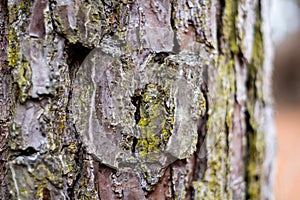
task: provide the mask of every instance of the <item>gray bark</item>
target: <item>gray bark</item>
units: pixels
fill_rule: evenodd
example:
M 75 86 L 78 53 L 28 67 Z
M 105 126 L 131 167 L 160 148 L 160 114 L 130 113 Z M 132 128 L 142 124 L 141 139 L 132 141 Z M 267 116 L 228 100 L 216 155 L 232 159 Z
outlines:
M 0 4 L 0 31 L 3 36 L 0 40 L 0 60 L 1 64 L 0 85 L 0 112 L 1 150 L 0 174 L 2 181 L 0 194 L 2 199 L 272 199 L 274 144 L 272 97 L 270 88 L 272 67 L 272 56 L 268 15 L 269 2 L 265 0 L 197 1 L 176 0 L 104 1 L 38 0 L 32 1 L 14 0 L 8 1 L 2 0 Z

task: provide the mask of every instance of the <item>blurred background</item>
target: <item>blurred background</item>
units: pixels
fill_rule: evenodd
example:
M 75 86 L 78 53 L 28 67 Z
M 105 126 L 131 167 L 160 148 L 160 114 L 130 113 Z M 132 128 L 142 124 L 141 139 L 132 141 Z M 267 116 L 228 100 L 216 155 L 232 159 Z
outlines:
M 275 120 L 277 131 L 277 156 L 276 160 L 277 164 L 277 171 L 275 187 L 276 200 L 300 200 L 300 0 L 270 0 L 272 4 L 271 21 L 273 38 L 275 49 L 275 56 L 273 78 L 273 88 L 275 99 Z

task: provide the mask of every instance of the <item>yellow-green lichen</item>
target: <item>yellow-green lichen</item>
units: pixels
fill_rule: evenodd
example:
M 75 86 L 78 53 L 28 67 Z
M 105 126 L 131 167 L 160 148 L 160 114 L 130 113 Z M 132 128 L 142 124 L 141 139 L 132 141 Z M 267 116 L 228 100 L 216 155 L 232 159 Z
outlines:
M 236 30 L 236 22 L 238 5 L 238 1 L 236 0 L 227 0 L 225 4 L 225 7 L 223 19 L 223 33 L 225 37 L 225 42 L 229 44 L 230 50 L 234 53 L 236 53 L 238 51 L 237 40 L 236 35 L 237 37 Z
M 18 97 L 20 102 L 25 102 L 27 97 L 27 93 L 30 87 L 31 83 L 31 75 L 32 73 L 29 64 L 22 53 L 21 45 L 21 41 L 25 34 L 22 30 L 25 30 L 29 23 L 28 19 L 30 14 L 30 2 L 22 1 L 17 3 L 13 3 L 8 6 L 9 14 L 9 19 L 10 25 L 9 23 L 8 42 L 9 46 L 7 52 L 8 56 L 8 61 L 9 65 L 13 70 L 13 75 L 14 81 L 17 85 L 19 89 L 19 93 Z
M 166 108 L 164 99 L 164 92 L 158 86 L 153 84 L 149 84 L 146 89 L 142 95 L 141 105 L 139 110 L 140 114 L 140 119 L 138 123 L 138 127 L 140 128 L 141 134 L 140 138 L 138 140 L 136 147 L 142 157 L 144 157 L 150 153 L 157 152 L 163 148 L 167 144 L 168 140 L 172 133 L 172 122 L 174 121 L 172 113 Z
M 222 31 L 224 38 L 220 45 L 226 48 L 221 49 L 222 54 L 213 58 L 215 60 L 217 67 L 209 69 L 210 73 L 212 73 L 210 79 L 211 83 L 215 86 L 213 92 L 210 92 L 210 100 L 209 105 L 212 115 L 209 116 L 207 124 L 207 133 L 206 138 L 207 142 L 206 146 L 207 152 L 207 170 L 204 176 L 204 180 L 194 182 L 193 186 L 195 190 L 195 199 L 230 199 L 231 194 L 230 189 L 226 187 L 227 176 L 230 170 L 229 167 L 228 153 L 229 149 L 228 143 L 228 132 L 227 128 L 232 128 L 232 119 L 233 113 L 232 109 L 234 102 L 234 95 L 236 91 L 234 66 L 235 64 L 235 55 L 238 51 L 236 35 L 236 28 L 235 21 L 237 14 L 237 8 L 238 2 L 235 0 L 230 0 L 225 2 L 224 12 L 222 18 Z
M 39 199 L 43 200 L 45 196 L 45 191 L 49 191 L 47 187 L 48 186 L 44 184 L 40 184 L 38 187 L 36 194 L 36 195 L 38 198 Z
M 251 129 L 249 129 L 247 134 L 249 155 L 247 166 L 247 195 L 248 199 L 257 199 L 261 198 L 261 184 L 263 164 L 265 152 L 265 142 L 264 133 L 260 129 L 260 125 L 263 119 L 262 117 L 254 117 L 258 115 L 255 110 L 255 106 L 259 101 L 263 101 L 262 82 L 262 72 L 264 59 L 263 44 L 263 38 L 261 30 L 261 16 L 260 11 L 258 6 L 256 11 L 257 17 L 254 29 L 254 40 L 252 52 L 252 60 L 249 66 L 249 73 L 248 78 L 250 83 L 250 87 L 248 93 L 248 97 L 251 101 L 247 103 L 247 107 L 250 117 L 248 122 Z

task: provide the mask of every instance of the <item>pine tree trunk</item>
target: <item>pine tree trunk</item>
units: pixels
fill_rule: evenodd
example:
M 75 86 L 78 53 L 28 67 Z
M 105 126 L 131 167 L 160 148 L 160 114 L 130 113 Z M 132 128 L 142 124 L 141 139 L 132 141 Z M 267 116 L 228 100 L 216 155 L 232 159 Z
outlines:
M 0 123 L 1 151 L 0 174 L 1 182 L 0 199 L 197 199 L 272 199 L 274 140 L 272 100 L 270 89 L 272 67 L 272 50 L 268 18 L 269 0 L 218 0 L 195 1 L 191 0 L 139 0 L 105 1 L 37 0 L 33 1 L 17 0 L 0 0 L 0 31 L 0 61 L 1 65 L 0 84 Z

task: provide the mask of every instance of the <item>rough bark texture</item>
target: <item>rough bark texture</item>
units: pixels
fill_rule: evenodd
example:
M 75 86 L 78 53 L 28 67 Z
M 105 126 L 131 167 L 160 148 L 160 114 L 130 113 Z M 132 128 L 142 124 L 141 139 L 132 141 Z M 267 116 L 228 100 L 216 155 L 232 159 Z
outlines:
M 272 101 L 270 89 L 272 58 L 268 17 L 269 2 L 265 0 L 205 0 L 201 1 L 187 0 L 132 0 L 108 1 L 34 0 L 2 0 L 0 4 L 0 48 L 1 73 L 0 78 L 0 114 L 1 148 L 0 176 L 2 181 L 0 194 L 3 199 L 272 199 L 274 136 L 272 116 Z

